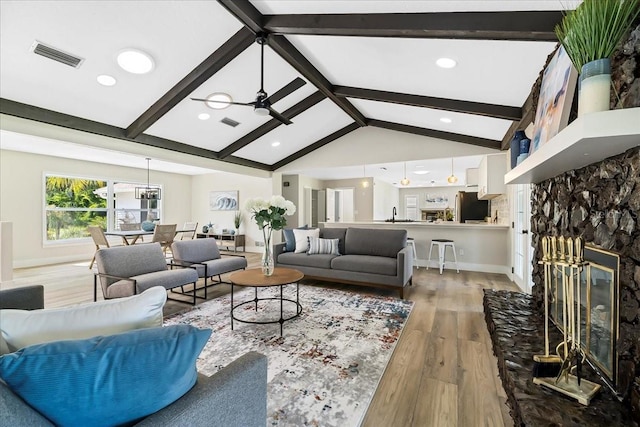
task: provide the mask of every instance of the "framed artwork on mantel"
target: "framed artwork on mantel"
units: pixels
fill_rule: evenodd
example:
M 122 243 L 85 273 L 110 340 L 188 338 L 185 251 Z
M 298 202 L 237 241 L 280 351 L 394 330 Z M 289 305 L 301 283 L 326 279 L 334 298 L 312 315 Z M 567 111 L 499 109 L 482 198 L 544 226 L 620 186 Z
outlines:
M 567 126 L 577 80 L 578 73 L 562 45 L 558 49 L 548 65 L 544 70 L 534 123 L 534 129 L 531 141 L 529 154 L 531 154 L 552 138 L 561 130 Z
M 238 191 L 211 191 L 209 197 L 210 210 L 215 211 L 234 211 L 238 210 L 239 206 L 238 201 Z

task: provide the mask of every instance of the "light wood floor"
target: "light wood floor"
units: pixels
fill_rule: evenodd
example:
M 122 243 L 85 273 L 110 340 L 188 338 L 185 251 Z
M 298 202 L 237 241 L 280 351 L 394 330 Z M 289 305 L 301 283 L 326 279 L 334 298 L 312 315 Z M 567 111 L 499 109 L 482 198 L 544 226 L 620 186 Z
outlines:
M 506 397 L 497 373 L 497 365 L 484 319 L 482 303 L 483 288 L 518 290 L 504 275 L 446 271 L 441 276 L 437 270 L 420 268 L 414 272 L 413 286 L 405 290 L 405 298 L 415 302 L 414 308 L 372 401 L 362 425 L 366 427 L 495 426 L 514 426 L 506 402 Z M 52 308 L 93 301 L 93 275 L 86 262 L 15 270 L 13 287 L 37 284 L 45 285 L 45 307 Z M 326 284 L 322 286 L 335 287 L 374 294 L 393 295 L 398 293 L 379 289 Z M 209 298 L 213 299 L 230 291 L 229 285 L 220 285 L 210 289 Z M 170 300 L 165 307 L 165 314 L 170 314 L 190 307 Z M 258 265 L 259 254 L 246 254 L 251 268 Z

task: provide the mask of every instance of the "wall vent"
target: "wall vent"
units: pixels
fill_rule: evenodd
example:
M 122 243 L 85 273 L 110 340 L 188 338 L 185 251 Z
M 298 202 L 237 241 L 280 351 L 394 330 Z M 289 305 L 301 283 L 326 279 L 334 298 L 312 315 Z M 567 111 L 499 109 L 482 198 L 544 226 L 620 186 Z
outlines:
M 72 67 L 77 68 L 81 65 L 84 59 L 68 53 L 62 51 L 56 48 L 47 45 L 40 42 L 36 40 L 32 45 L 30 50 L 37 54 L 42 56 Z
M 227 117 L 226 117 L 222 119 L 221 122 L 232 127 L 236 127 L 240 123 Z

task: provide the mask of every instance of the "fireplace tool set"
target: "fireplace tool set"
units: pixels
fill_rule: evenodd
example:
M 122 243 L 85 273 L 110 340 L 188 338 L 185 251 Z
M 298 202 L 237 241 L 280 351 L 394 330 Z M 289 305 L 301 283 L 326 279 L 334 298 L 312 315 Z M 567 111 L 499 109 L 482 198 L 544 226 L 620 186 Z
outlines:
M 583 254 L 584 246 L 581 238 L 572 239 L 561 237 L 542 237 L 541 242 L 543 258 L 539 263 L 544 267 L 544 329 L 545 341 L 544 355 L 534 355 L 535 365 L 533 375 L 533 382 L 557 391 L 573 398 L 583 405 L 588 405 L 601 386 L 597 384 L 582 378 L 582 367 L 585 362 L 585 355 L 581 347 L 581 292 L 580 279 L 582 270 L 589 263 L 584 261 Z M 562 319 L 563 341 L 555 347 L 556 354 L 551 355 L 549 348 L 549 293 L 553 279 L 556 283 L 555 290 L 562 289 L 562 301 L 556 298 L 556 303 L 562 303 Z

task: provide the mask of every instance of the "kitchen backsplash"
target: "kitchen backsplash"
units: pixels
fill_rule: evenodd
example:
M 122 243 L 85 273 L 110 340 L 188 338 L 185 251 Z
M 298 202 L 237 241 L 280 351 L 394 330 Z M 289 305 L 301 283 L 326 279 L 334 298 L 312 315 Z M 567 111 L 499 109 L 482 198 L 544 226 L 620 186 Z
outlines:
M 502 195 L 490 200 L 490 211 L 493 219 L 496 217 L 496 210 L 498 218 L 497 224 L 504 225 L 509 225 L 509 217 L 510 213 L 509 198 L 507 195 Z

